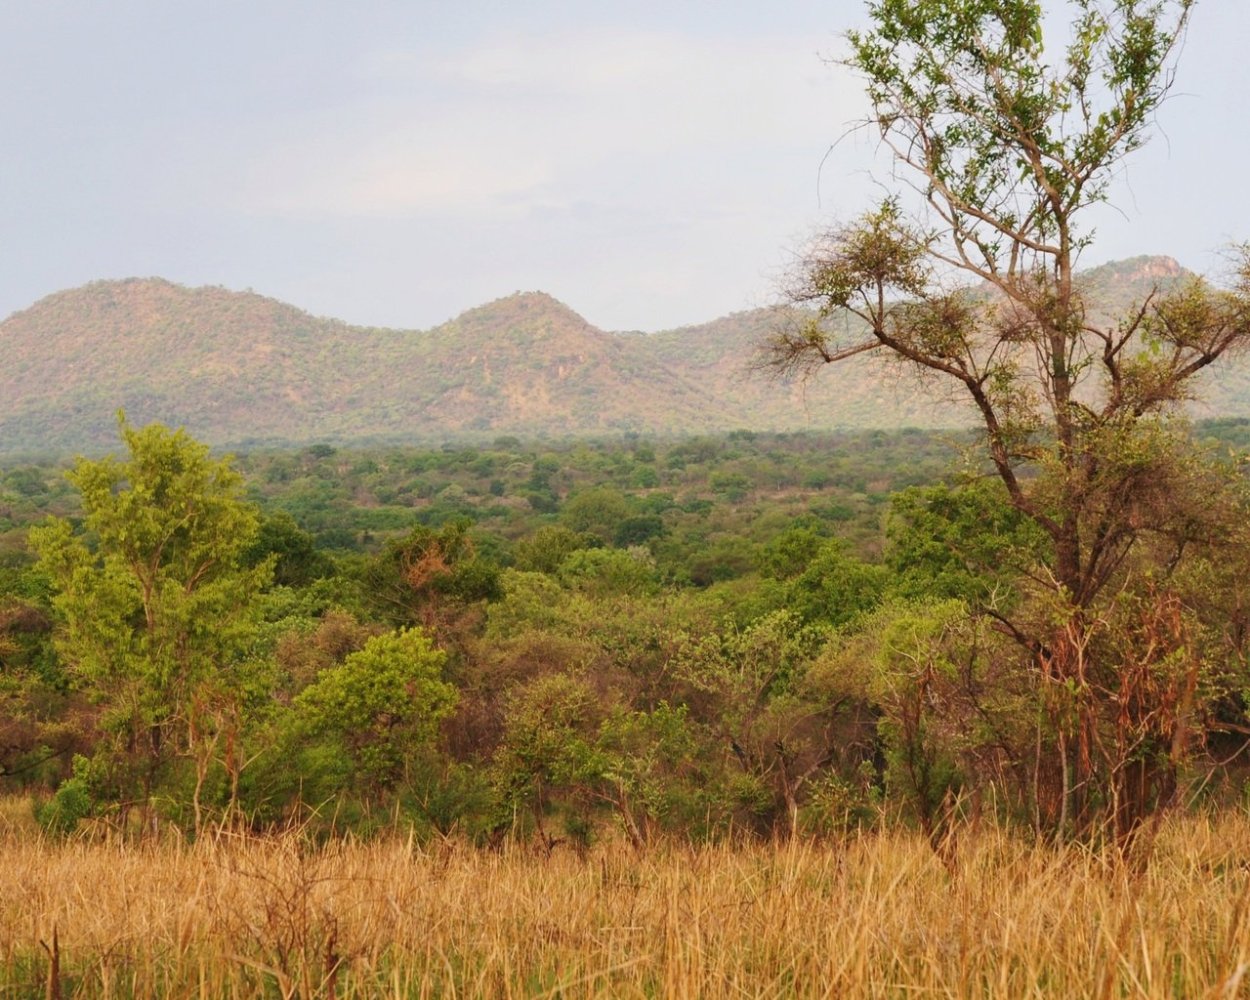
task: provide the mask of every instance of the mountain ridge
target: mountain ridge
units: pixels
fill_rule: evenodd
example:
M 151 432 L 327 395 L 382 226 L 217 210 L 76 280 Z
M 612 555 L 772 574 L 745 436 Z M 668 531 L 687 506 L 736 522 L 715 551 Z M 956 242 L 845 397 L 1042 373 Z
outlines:
M 116 442 L 115 413 L 122 408 L 136 424 L 158 419 L 216 445 L 276 442 L 383 440 L 426 442 L 497 435 L 688 434 L 738 429 L 777 430 L 959 425 L 972 421 L 968 410 L 891 378 L 889 365 L 864 355 L 808 381 L 772 381 L 748 372 L 754 345 L 788 315 L 783 307 L 746 310 L 700 324 L 652 333 L 601 331 L 560 299 L 541 291 L 517 292 L 474 307 L 426 331 L 367 327 L 312 314 L 272 297 L 213 286 L 188 287 L 160 278 L 101 280 L 50 294 L 0 322 L 0 344 L 7 362 L 0 370 L 0 452 L 102 450 Z M 1085 278 L 1104 300 L 1120 300 L 1152 284 L 1180 280 L 1187 272 L 1172 258 L 1140 257 L 1087 271 Z M 1250 416 L 1250 375 L 1241 366 L 1221 380 L 1211 380 L 1206 412 Z

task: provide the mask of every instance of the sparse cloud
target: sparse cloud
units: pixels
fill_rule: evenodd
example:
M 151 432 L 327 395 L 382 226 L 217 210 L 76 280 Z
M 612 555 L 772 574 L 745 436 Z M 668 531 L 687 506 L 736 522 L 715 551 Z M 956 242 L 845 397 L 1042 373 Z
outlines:
M 889 184 L 890 172 L 867 131 L 825 151 L 864 110 L 860 83 L 823 59 L 839 53 L 838 34 L 863 15 L 863 5 L 806 0 L 761 4 L 640 0 L 627 5 L 544 0 L 524 4 L 309 0 L 257 0 L 197 5 L 123 0 L 111 4 L 0 3 L 7 58 L 0 61 L 1 213 L 7 238 L 0 252 L 0 315 L 26 306 L 45 293 L 98 278 L 157 274 L 188 284 L 251 286 L 316 312 L 377 325 L 426 326 L 515 288 L 547 289 L 603 326 L 657 330 L 769 300 L 787 249 L 832 220 L 856 215 L 881 194 L 871 175 Z M 1158 117 L 1166 134 L 1133 159 L 1099 226 L 1090 262 L 1148 251 L 1170 253 L 1189 266 L 1218 265 L 1203 252 L 1238 233 L 1237 219 L 1247 216 L 1240 141 L 1229 126 L 1250 74 L 1238 52 L 1250 21 L 1250 5 L 1200 4 L 1181 63 L 1177 97 Z

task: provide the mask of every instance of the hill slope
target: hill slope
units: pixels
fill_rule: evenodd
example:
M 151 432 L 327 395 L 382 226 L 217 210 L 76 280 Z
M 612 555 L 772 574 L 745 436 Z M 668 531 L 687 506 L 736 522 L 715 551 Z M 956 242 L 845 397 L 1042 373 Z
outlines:
M 777 310 L 746 311 L 698 326 L 650 335 L 605 333 L 547 294 L 521 293 L 476 308 L 429 332 L 364 328 L 313 316 L 276 300 L 215 287 L 187 288 L 158 279 L 97 282 L 49 296 L 0 323 L 0 452 L 95 450 L 115 442 L 115 413 L 122 407 L 136 424 L 158 419 L 214 443 L 385 438 L 428 441 L 466 435 L 708 432 L 742 427 L 783 430 L 838 427 L 949 426 L 969 422 L 968 411 L 900 381 L 869 354 L 805 382 L 776 383 L 749 371 L 754 346 L 786 316 Z M 1086 282 L 1109 313 L 1185 272 L 1167 258 L 1139 258 L 1088 272 Z M 1250 375 L 1241 365 L 1210 384 L 1203 413 L 1250 415 Z

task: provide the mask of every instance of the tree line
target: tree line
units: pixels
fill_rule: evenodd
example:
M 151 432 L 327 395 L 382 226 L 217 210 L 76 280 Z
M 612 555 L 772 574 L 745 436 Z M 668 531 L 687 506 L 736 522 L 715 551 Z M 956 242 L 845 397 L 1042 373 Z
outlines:
M 1017 669 L 1013 643 L 981 609 L 1027 600 L 1030 585 L 1019 569 L 1044 551 L 1045 539 L 984 470 L 972 467 L 897 490 L 848 518 L 858 495 L 826 483 L 820 500 L 799 484 L 790 496 L 749 483 L 736 500 L 717 492 L 727 469 L 788 443 L 758 435 L 702 441 L 708 460 L 692 492 L 665 499 L 656 515 L 635 514 L 660 485 L 621 490 L 598 484 L 596 465 L 616 466 L 639 451 L 662 466 L 689 446 L 629 440 L 570 453 L 551 479 L 578 483 L 546 512 L 529 503 L 510 538 L 458 514 L 376 535 L 365 550 L 321 548 L 272 495 L 261 508 L 233 459 L 220 458 L 179 430 L 122 424 L 123 455 L 77 461 L 66 478 L 79 503 L 29 529 L 29 550 L 8 560 L 1 605 L 6 785 L 35 794 L 41 821 L 52 831 L 101 822 L 136 833 L 173 824 L 191 833 L 224 821 L 262 828 L 295 820 L 359 832 L 396 823 L 488 842 L 513 835 L 582 844 L 612 829 L 641 847 L 658 837 L 819 836 L 896 822 L 918 824 L 939 844 L 963 815 L 986 809 L 1027 829 L 1099 837 L 1095 792 L 1085 812 L 1064 814 L 1043 747 L 1056 733 L 1044 677 Z M 1225 796 L 1234 782 L 1214 765 L 1239 745 L 1243 696 L 1224 648 L 1240 621 L 1205 573 L 1177 611 L 1210 623 L 1189 710 L 1203 721 L 1176 774 L 1183 787 Z M 673 533 L 720 521 L 740 527 L 738 568 L 699 582 L 676 566 Z M 257 471 L 297 462 L 378 469 L 445 462 L 449 469 L 481 461 L 476 450 L 350 455 L 325 449 L 244 459 Z M 935 435 L 888 435 L 904 480 L 945 444 Z M 848 467 L 874 468 L 881 456 L 845 440 Z M 1223 548 L 1216 561 L 1235 580 L 1241 548 Z M 641 538 L 621 528 L 646 515 L 660 526 Z M 35 492 L 30 468 L 6 481 Z M 1169 763 L 1172 746 L 1142 747 Z M 68 499 L 51 486 L 46 502 L 64 507 Z M 1189 664 L 1178 658 L 1167 666 L 1182 678 Z

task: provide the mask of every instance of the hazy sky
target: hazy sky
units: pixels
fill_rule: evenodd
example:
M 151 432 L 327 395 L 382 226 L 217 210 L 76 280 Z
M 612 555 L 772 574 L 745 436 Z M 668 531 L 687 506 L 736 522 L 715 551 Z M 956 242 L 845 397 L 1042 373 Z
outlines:
M 863 15 L 859 0 L 668 2 L 424 0 L 0 0 L 0 317 L 46 294 L 98 278 L 159 275 L 179 282 L 254 289 L 317 313 L 363 324 L 425 328 L 513 290 L 545 289 L 605 329 L 664 329 L 771 302 L 790 251 L 817 228 L 866 209 L 887 175 L 867 136 L 852 137 L 821 157 L 863 108 L 858 83 L 826 60 L 842 52 L 841 33 Z M 1250 236 L 1250 198 L 1245 180 L 1250 4 L 1237 0 L 1200 0 L 1172 100 L 1160 114 L 1160 134 L 1130 164 L 1116 199 L 1123 213 L 1105 213 L 1087 264 L 1142 253 L 1169 253 L 1196 270 L 1218 270 L 1220 246 Z

